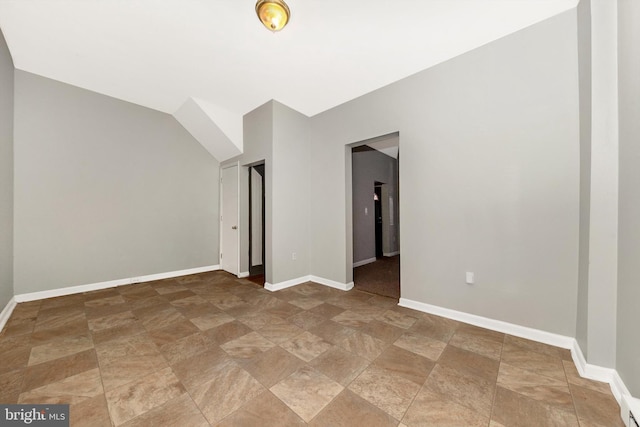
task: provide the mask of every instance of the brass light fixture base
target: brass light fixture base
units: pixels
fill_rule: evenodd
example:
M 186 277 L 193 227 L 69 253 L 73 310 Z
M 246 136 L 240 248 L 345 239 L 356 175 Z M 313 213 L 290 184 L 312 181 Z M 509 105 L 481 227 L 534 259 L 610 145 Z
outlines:
M 258 0 L 255 7 L 256 12 L 260 20 L 266 28 L 273 32 L 279 31 L 286 26 L 290 18 L 290 11 L 288 5 L 282 0 Z

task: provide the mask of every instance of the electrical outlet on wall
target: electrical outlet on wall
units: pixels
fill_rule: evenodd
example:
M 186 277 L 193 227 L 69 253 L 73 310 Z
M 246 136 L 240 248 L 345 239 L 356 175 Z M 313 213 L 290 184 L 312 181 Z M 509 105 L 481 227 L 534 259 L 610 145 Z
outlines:
M 292 252 L 291 257 L 292 260 L 297 260 L 297 254 L 294 252 Z
M 474 273 L 472 272 L 466 272 L 466 283 L 469 284 L 473 284 L 474 282 Z

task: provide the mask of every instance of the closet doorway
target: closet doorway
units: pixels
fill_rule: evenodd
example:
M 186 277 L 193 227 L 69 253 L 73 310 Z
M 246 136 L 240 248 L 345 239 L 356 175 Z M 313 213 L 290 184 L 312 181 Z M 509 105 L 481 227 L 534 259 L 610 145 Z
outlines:
M 265 281 L 265 185 L 265 164 L 260 164 L 248 167 L 249 177 L 249 277 L 248 279 L 258 284 L 263 285 Z

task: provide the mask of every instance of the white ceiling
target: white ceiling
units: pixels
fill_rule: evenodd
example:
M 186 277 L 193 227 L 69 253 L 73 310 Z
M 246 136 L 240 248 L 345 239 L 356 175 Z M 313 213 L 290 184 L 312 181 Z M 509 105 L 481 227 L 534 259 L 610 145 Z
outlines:
M 225 114 L 239 117 L 265 102 L 275 99 L 309 116 L 313 115 L 571 8 L 577 4 L 577 0 L 288 0 L 292 14 L 290 24 L 280 33 L 270 33 L 259 22 L 254 11 L 255 0 L 0 0 L 0 25 L 9 46 L 16 68 L 172 114 L 191 98 L 198 99 Z

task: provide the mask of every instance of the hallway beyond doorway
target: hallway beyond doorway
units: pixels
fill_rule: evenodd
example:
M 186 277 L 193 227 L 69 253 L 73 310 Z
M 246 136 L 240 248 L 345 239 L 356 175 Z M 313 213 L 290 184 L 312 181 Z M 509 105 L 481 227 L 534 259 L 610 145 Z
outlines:
M 354 268 L 354 287 L 359 290 L 394 298 L 400 298 L 400 255 L 389 257 L 379 257 L 375 262 Z

